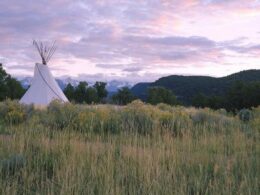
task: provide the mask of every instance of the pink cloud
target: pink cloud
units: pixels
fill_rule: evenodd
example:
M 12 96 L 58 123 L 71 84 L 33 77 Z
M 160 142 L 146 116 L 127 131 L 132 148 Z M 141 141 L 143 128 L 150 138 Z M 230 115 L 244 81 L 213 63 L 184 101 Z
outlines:
M 155 72 L 159 69 L 184 68 L 189 67 L 211 68 L 211 66 L 220 66 L 227 63 L 227 59 L 232 55 L 238 58 L 240 53 L 247 54 L 251 58 L 256 58 L 259 53 L 259 35 L 253 38 L 252 33 L 260 31 L 258 25 L 253 25 L 260 16 L 260 5 L 254 0 L 171 0 L 151 1 L 145 0 L 139 1 L 125 0 L 127 1 L 115 0 L 108 1 L 102 0 L 95 1 L 47 0 L 32 1 L 18 0 L 1 0 L 0 7 L 6 8 L 0 11 L 0 54 L 9 67 L 16 65 L 27 66 L 37 61 L 37 57 L 31 45 L 32 39 L 57 40 L 59 48 L 56 57 L 53 61 L 61 67 L 73 64 L 70 68 L 72 74 L 91 71 L 94 75 L 99 71 L 125 75 L 125 72 Z M 107 66 L 102 67 L 97 64 L 125 64 L 115 70 Z M 68 70 L 59 69 L 55 69 L 60 75 L 67 74 Z M 257 67 L 256 60 L 250 60 L 251 67 Z M 240 37 L 249 37 L 242 42 L 237 40 Z

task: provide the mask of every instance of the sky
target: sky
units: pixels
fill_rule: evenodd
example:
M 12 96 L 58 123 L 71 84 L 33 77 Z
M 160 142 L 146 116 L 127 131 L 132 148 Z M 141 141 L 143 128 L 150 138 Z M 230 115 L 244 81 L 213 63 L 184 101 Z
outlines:
M 32 40 L 39 40 L 48 44 L 56 40 L 57 48 L 56 52 L 48 65 L 55 77 L 70 77 L 82 80 L 95 80 L 99 81 L 122 80 L 134 83 L 145 81 L 153 81 L 163 76 L 170 75 L 206 75 L 218 77 L 249 69 L 260 69 L 260 0 L 36 0 L 0 0 L 0 60 L 7 72 L 16 77 L 32 76 L 35 63 L 40 61 L 40 57 L 32 44 Z

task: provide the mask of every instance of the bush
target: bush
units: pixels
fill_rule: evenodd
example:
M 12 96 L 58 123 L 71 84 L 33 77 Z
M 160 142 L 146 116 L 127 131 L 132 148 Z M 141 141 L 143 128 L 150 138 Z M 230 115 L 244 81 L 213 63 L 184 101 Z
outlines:
M 244 122 L 246 122 L 250 121 L 253 117 L 252 112 L 250 110 L 246 109 L 243 109 L 239 111 L 238 115 L 240 120 Z
M 184 135 L 186 133 L 198 131 L 210 131 L 215 132 L 228 129 L 233 122 L 226 112 L 225 110 L 213 111 L 209 109 L 200 109 L 186 108 L 178 106 L 172 106 L 161 103 L 156 106 L 146 104 L 139 100 L 136 100 L 125 106 L 120 106 L 98 105 L 93 106 L 83 105 L 76 105 L 69 103 L 64 104 L 58 101 L 54 101 L 45 109 L 35 109 L 31 106 L 20 105 L 18 102 L 12 101 L 7 101 L 0 104 L 0 115 L 3 123 L 8 124 L 19 124 L 25 120 L 37 129 L 38 125 L 42 127 L 60 130 L 67 129 L 65 130 L 73 131 L 102 133 L 111 133 L 115 134 L 122 132 L 136 132 L 142 135 L 151 134 L 155 133 L 159 131 L 162 133 L 169 133 L 176 137 Z M 246 121 L 246 116 L 242 116 L 245 118 Z
M 93 131 L 94 128 L 93 123 L 95 116 L 95 114 L 94 113 L 90 111 L 84 111 L 86 110 L 82 111 L 78 114 L 78 115 L 76 119 L 75 125 L 74 127 L 78 130 L 82 132 L 89 131 Z
M 11 156 L 7 159 L 1 160 L 0 163 L 0 168 L 2 176 L 9 176 L 13 175 L 19 171 L 19 170 L 25 166 L 26 162 L 26 161 L 23 155 L 19 154 L 16 154 Z
M 13 110 L 11 111 L 10 111 L 6 114 L 5 119 L 6 122 L 10 124 L 18 124 L 24 121 L 25 117 L 24 113 L 17 110 Z
M 142 101 L 138 100 L 135 100 L 122 110 L 121 115 L 122 126 L 123 130 L 131 132 L 137 132 L 143 135 L 147 134 L 151 134 L 153 129 L 155 125 L 153 117 L 153 111 L 152 111 L 150 106 L 145 105 Z
M 195 112 L 191 114 L 191 118 L 193 122 L 193 123 L 198 124 L 202 124 L 206 122 L 207 122 L 208 118 L 209 118 L 209 114 L 204 112 L 205 111 L 197 111 L 199 112 Z
M 147 102 L 154 105 L 161 103 L 163 103 L 171 105 L 176 105 L 178 104 L 176 96 L 172 93 L 172 91 L 163 87 L 152 87 L 148 88 L 148 93 Z
M 62 129 L 73 126 L 75 125 L 75 121 L 77 116 L 81 109 L 79 107 L 69 103 L 64 104 L 60 102 L 55 100 L 56 101 L 51 102 L 49 106 L 47 108 L 47 112 L 45 112 L 45 115 L 40 118 L 42 119 L 40 119 L 43 124 L 48 126 L 52 128 L 59 129 L 63 130 Z M 44 113 L 44 111 L 41 112 Z
M 228 112 L 223 108 L 217 110 L 215 111 L 221 115 L 227 116 L 228 114 Z
M 199 109 L 192 113 L 191 113 L 190 117 L 192 120 L 194 124 L 220 124 L 224 123 L 225 124 L 229 122 L 229 118 L 224 115 L 219 114 L 215 112 L 213 112 L 208 109 Z
M 173 107 L 167 104 L 161 103 L 160 103 L 156 105 L 156 107 L 163 111 L 169 111 L 169 112 L 173 111 Z
M 191 118 L 194 125 L 190 129 L 193 136 L 199 136 L 206 133 L 223 133 L 228 134 L 232 133 L 231 129 L 235 129 L 238 128 L 239 124 L 234 121 L 234 119 L 224 115 L 222 115 L 209 109 L 197 109 L 190 113 L 190 118 Z
M 21 123 L 25 121 L 27 117 L 27 111 L 30 110 L 29 107 L 21 104 L 17 101 L 6 100 L 0 104 L 0 119 L 1 117 L 5 124 L 6 123 L 10 125 L 16 125 Z

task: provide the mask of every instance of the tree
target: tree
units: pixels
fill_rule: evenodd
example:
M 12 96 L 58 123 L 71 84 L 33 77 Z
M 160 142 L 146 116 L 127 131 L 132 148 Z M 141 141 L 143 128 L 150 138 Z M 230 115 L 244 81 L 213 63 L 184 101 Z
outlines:
M 6 98 L 15 99 L 20 99 L 25 92 L 25 90 L 20 83 L 20 82 L 13 78 L 8 74 L 6 72 L 3 68 L 2 64 L 0 62 L 0 101 L 6 99 Z
M 208 97 L 206 102 L 206 104 L 207 102 L 206 107 L 211 107 L 209 108 L 216 109 L 225 108 L 225 103 L 226 105 L 225 98 L 224 96 L 211 96 L 209 97 Z
M 198 108 L 202 108 L 206 107 L 208 103 L 208 99 L 207 98 L 204 94 L 200 93 L 196 95 L 192 98 L 192 105 Z
M 246 83 L 240 82 L 236 82 L 229 90 L 227 93 L 226 97 L 227 101 L 226 108 L 229 110 L 234 112 L 234 111 L 243 109 L 244 108 L 249 108 L 254 107 L 260 105 L 260 82 L 252 82 Z
M 96 82 L 94 86 L 94 87 L 96 90 L 98 98 L 98 102 L 102 102 L 103 99 L 107 97 L 108 93 L 106 89 L 106 83 L 104 82 Z
M 198 107 L 208 107 L 214 109 L 224 108 L 229 111 L 235 112 L 242 109 L 247 108 L 255 107 L 259 105 L 260 105 L 260 82 L 255 81 L 255 82 L 247 82 L 236 81 L 223 96 L 210 96 L 208 97 L 202 94 L 199 94 L 193 98 L 193 106 Z
M 253 107 L 257 107 L 256 106 L 260 105 L 260 82 L 251 82 L 247 85 L 246 86 L 244 90 L 245 92 L 245 98 L 244 96 L 245 100 L 244 99 L 245 106 L 244 104 L 245 108 Z
M 1 62 L 0 65 L 0 100 L 1 100 L 5 99 L 7 94 L 7 90 L 6 79 L 8 75 L 7 74 L 3 68 Z
M 64 92 L 64 93 L 69 100 L 71 101 L 75 100 L 75 89 L 70 83 L 65 87 Z
M 8 76 L 6 80 L 6 85 L 8 86 L 7 89 L 7 94 L 8 98 L 13 99 L 20 99 L 23 95 L 25 92 L 25 90 L 22 86 L 20 82 L 15 79 L 14 79 L 9 76 Z
M 96 82 L 94 86 L 92 87 L 87 87 L 88 84 L 85 82 L 80 82 L 78 86 L 74 88 L 74 87 L 69 84 L 65 89 L 64 92 L 70 100 L 74 100 L 78 103 L 82 103 L 85 102 L 89 104 L 102 102 L 101 101 L 107 96 L 107 90 L 105 89 L 106 83 L 100 82 Z M 177 102 L 176 98 L 172 93 L 171 91 L 164 88 L 152 88 L 151 91 L 150 99 L 150 103 L 156 104 L 157 103 L 166 103 L 172 105 L 177 104 Z M 125 105 L 131 102 L 136 98 L 128 87 L 124 87 L 120 89 L 119 89 L 117 93 L 116 94 L 112 96 L 112 101 L 117 104 L 121 105 Z
M 98 93 L 97 95 L 97 90 L 93 87 L 89 87 L 88 89 L 87 87 L 86 96 L 86 103 L 90 104 L 97 103 L 99 100 Z
M 90 104 L 99 102 L 99 99 L 98 94 L 96 88 L 92 87 L 88 87 L 88 86 L 87 82 L 81 82 L 77 85 L 79 86 L 74 87 L 70 84 L 68 84 L 64 90 L 64 93 L 70 101 L 73 100 L 77 103 L 85 103 L 83 102 Z M 99 86 L 101 90 L 103 88 Z
M 228 110 L 236 111 L 235 110 L 235 109 L 239 109 L 243 108 L 243 93 L 244 83 L 240 81 L 239 82 L 235 82 L 230 88 L 227 93 L 227 106 Z
M 131 90 L 127 87 L 122 87 L 124 88 L 119 89 L 117 93 L 114 95 L 112 97 L 113 102 L 120 105 L 125 105 L 131 102 L 137 98 L 132 94 Z
M 204 95 L 204 94 L 199 93 L 199 94 L 193 97 L 192 101 L 192 105 L 198 108 L 202 108 L 207 107 L 214 109 L 218 109 L 226 107 L 225 106 L 225 97 L 219 96 L 209 96 L 209 97 Z
M 86 101 L 87 97 L 87 89 L 88 83 L 86 82 L 80 82 L 78 86 L 75 89 L 74 97 L 76 102 L 80 103 L 84 103 L 82 102 Z
M 176 97 L 172 92 L 172 91 L 167 89 L 163 87 L 151 87 L 148 89 L 148 93 L 147 102 L 152 104 L 154 105 L 160 103 L 165 103 L 170 105 L 174 105 L 178 104 Z

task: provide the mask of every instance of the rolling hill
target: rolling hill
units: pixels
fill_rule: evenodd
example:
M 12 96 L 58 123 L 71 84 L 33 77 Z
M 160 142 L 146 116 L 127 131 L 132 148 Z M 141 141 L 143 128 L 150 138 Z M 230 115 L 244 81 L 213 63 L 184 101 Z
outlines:
M 214 77 L 204 76 L 184 76 L 174 75 L 160 78 L 154 82 L 150 83 L 139 83 L 132 87 L 132 93 L 140 99 L 145 100 L 147 96 L 147 90 L 149 87 L 160 86 L 172 90 L 179 100 L 186 104 L 190 104 L 193 97 L 199 93 L 204 94 L 208 96 L 215 95 L 223 95 L 235 81 L 243 81 L 245 82 L 260 81 L 260 70 L 247 70 L 243 71 L 223 77 L 218 78 Z

